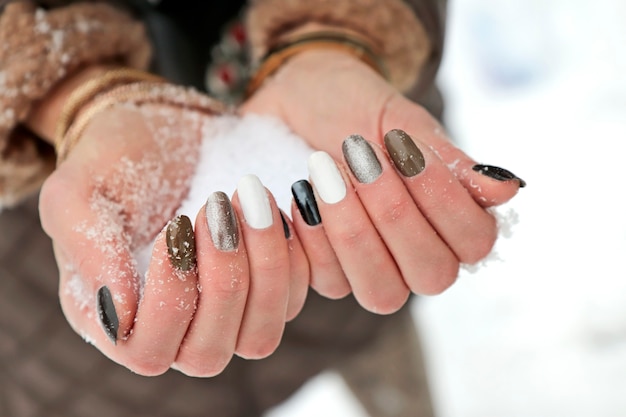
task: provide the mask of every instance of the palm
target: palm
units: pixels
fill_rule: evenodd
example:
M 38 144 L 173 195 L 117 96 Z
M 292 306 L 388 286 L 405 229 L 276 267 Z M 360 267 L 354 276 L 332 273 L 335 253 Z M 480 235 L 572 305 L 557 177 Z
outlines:
M 335 52 L 326 51 L 312 53 L 294 58 L 274 79 L 270 81 L 242 107 L 242 111 L 272 115 L 280 118 L 288 124 L 293 131 L 301 136 L 314 148 L 326 151 L 339 159 L 340 143 L 348 134 L 359 133 L 370 140 L 380 143 L 382 139 L 381 117 L 388 102 L 399 95 L 393 88 L 367 66 L 349 56 Z M 322 61 L 324 65 L 315 65 Z
M 139 295 L 140 281 L 133 253 L 139 247 L 151 241 L 171 217 L 184 198 L 198 157 L 200 132 L 198 119 L 188 118 L 181 109 L 156 106 L 139 109 L 119 107 L 104 111 L 95 116 L 68 157 L 44 185 L 40 199 L 40 214 L 43 227 L 53 240 L 61 274 L 61 302 L 66 313 L 74 310 L 66 303 L 79 303 L 81 311 L 92 303 L 77 297 L 75 277 L 80 277 L 80 287 L 91 298 L 103 281 L 112 280 L 119 289 L 112 286 L 111 290 L 121 294 L 124 287 L 129 295 L 124 300 L 128 307 L 120 316 L 120 323 L 127 328 L 131 327 Z M 68 314 L 68 319 L 73 325 L 78 317 Z

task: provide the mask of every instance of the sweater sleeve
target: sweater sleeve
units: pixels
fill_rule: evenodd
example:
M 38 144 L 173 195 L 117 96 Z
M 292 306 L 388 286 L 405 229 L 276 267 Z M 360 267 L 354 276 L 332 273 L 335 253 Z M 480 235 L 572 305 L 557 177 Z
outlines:
M 314 22 L 352 32 L 364 37 L 384 61 L 389 73 L 390 82 L 403 93 L 415 88 L 419 84 L 432 84 L 441 57 L 444 27 L 443 20 L 444 0 L 321 0 L 313 1 L 291 0 L 251 0 L 246 19 L 246 24 L 250 39 L 252 59 L 258 61 L 269 49 L 286 35 L 304 24 Z
M 49 146 L 19 125 L 25 121 L 34 103 L 44 97 L 58 81 L 82 66 L 102 62 L 119 62 L 130 67 L 144 69 L 149 65 L 150 47 L 143 25 L 135 20 L 125 11 L 103 3 L 92 2 L 78 3 L 50 9 L 39 8 L 33 1 L 20 1 L 7 4 L 0 15 L 0 208 L 14 205 L 29 194 L 37 190 L 55 166 L 55 157 Z

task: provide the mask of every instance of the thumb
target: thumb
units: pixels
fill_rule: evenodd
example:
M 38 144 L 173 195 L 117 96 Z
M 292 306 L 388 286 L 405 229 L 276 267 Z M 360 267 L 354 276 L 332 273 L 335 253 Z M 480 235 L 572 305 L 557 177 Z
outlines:
M 69 181 L 61 176 L 53 174 L 43 186 L 40 197 L 40 215 L 43 228 L 54 242 L 61 273 L 60 292 L 61 302 L 68 320 L 78 331 L 83 332 L 100 345 L 100 339 L 109 339 L 114 342 L 129 335 L 134 322 L 140 290 L 140 282 L 131 250 L 131 239 L 129 231 L 125 230 L 123 218 L 124 213 L 119 204 L 101 197 L 101 202 L 77 190 L 75 181 Z M 100 321 L 101 330 L 97 335 L 94 329 L 96 320 Z M 81 291 L 76 291 L 78 285 Z

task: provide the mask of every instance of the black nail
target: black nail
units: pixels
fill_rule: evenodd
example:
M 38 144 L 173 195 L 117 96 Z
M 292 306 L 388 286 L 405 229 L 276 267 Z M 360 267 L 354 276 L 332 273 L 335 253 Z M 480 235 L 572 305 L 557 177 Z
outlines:
M 473 167 L 473 170 L 481 174 L 496 180 L 501 181 L 510 181 L 515 180 L 519 182 L 520 189 L 526 186 L 526 182 L 511 172 L 505 169 L 494 166 L 488 165 L 478 164 Z
M 116 345 L 119 326 L 119 322 L 113 301 L 111 293 L 107 286 L 102 286 L 97 293 L 97 309 L 100 321 L 107 335 L 112 342 Z
M 322 220 L 319 211 L 310 183 L 306 180 L 301 180 L 294 183 L 291 188 L 296 204 L 303 219 L 308 225 L 313 226 L 320 224 Z
M 288 239 L 291 237 L 289 226 L 282 212 L 282 211 L 279 210 L 280 215 L 282 222 L 285 238 Z

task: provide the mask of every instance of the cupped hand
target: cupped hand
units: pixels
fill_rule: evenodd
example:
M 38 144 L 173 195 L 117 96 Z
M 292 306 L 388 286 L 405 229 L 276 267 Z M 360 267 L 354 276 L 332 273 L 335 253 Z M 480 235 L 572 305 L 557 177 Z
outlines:
M 312 224 L 294 213 L 294 224 L 310 259 L 312 288 L 331 298 L 341 297 L 352 291 L 365 308 L 380 313 L 392 313 L 404 304 L 410 292 L 421 294 L 436 294 L 448 288 L 456 279 L 460 263 L 476 263 L 491 251 L 497 237 L 497 226 L 494 218 L 485 208 L 505 203 L 516 194 L 523 182 L 505 170 L 478 164 L 448 140 L 441 125 L 424 109 L 404 97 L 370 68 L 349 55 L 333 51 L 307 51 L 291 59 L 242 106 L 242 111 L 273 115 L 282 119 L 313 147 L 327 153 L 314 155 L 309 163 L 313 195 L 321 215 L 321 224 Z M 355 167 L 360 162 L 371 172 L 359 179 Z M 361 138 L 350 137 L 357 132 Z
M 232 214 L 241 236 L 238 245 L 231 250 L 217 249 L 211 238 L 210 218 L 217 225 L 223 220 L 224 212 L 211 214 L 204 208 L 199 211 L 195 224 L 187 217 L 174 215 L 187 193 L 198 157 L 204 117 L 192 112 L 160 105 L 129 106 L 118 105 L 95 115 L 77 145 L 44 185 L 39 199 L 42 225 L 53 241 L 60 272 L 60 301 L 65 315 L 74 329 L 111 359 L 140 374 L 157 375 L 173 367 L 193 376 L 212 376 L 222 371 L 233 354 L 254 358 L 266 356 L 277 347 L 285 321 L 294 317 L 302 306 L 308 284 L 308 266 L 301 246 L 294 233 L 284 234 L 294 228 L 280 214 L 269 192 L 266 197 L 272 222 L 259 230 L 248 228 L 238 193 L 234 197 Z M 137 269 L 135 252 L 154 240 L 154 249 L 145 275 Z M 222 204 L 230 207 L 230 200 L 221 198 Z

